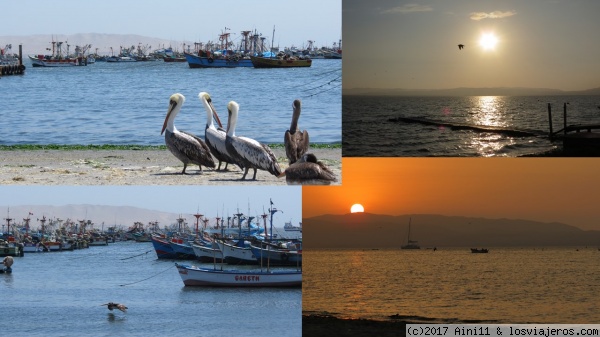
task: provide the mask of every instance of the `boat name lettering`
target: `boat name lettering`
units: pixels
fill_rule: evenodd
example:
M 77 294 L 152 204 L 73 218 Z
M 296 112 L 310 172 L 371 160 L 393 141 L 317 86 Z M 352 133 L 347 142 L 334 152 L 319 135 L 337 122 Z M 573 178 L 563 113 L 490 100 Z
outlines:
M 188 271 L 186 270 L 180 270 L 179 273 L 182 274 L 188 274 Z
M 235 277 L 235 281 L 247 282 L 251 282 L 253 281 L 255 282 L 260 281 L 260 276 L 256 275 L 236 275 Z

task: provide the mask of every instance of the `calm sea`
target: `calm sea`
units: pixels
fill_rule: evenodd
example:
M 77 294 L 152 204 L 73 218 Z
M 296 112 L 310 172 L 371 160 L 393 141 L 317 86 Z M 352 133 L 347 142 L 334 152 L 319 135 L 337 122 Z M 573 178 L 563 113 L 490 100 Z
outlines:
M 600 323 L 600 276 L 597 272 L 600 252 L 596 247 L 581 248 L 491 248 L 489 254 L 472 254 L 468 248 L 460 248 L 412 251 L 402 250 L 310 250 L 304 251 L 303 286 L 303 313 L 326 312 L 342 318 L 364 318 L 385 321 L 391 315 L 399 315 L 411 320 L 430 322 L 456 322 L 475 321 L 501 323 Z
M 15 259 L 12 274 L 0 274 L 0 313 L 3 336 L 251 336 L 301 336 L 301 289 L 258 288 L 254 289 L 195 287 L 185 287 L 172 261 L 158 261 L 151 243 L 120 242 L 112 244 L 69 252 L 33 253 Z M 102 304 L 110 301 L 124 303 L 129 309 L 127 313 L 118 311 L 111 313 Z
M 223 123 L 227 121 L 227 103 L 233 99 L 241 105 L 236 134 L 253 138 L 266 143 L 283 143 L 284 132 L 290 127 L 293 99 L 302 99 L 303 108 L 299 126 L 309 131 L 312 143 L 341 143 L 341 60 L 316 59 L 310 68 L 272 69 L 239 68 L 227 69 L 190 69 L 186 63 L 145 62 L 119 63 L 98 62 L 84 67 L 52 68 L 32 68 L 28 62 L 25 76 L 3 77 L 0 117 L 1 145 L 26 144 L 119 144 L 164 145 L 164 137 L 160 133 L 167 110 L 170 95 L 179 92 L 187 98 L 175 122 L 177 128 L 204 136 L 206 113 L 197 96 L 202 90 L 209 93 Z
M 585 124 L 600 123 L 600 96 L 550 96 L 528 97 L 493 96 L 453 97 L 383 97 L 343 96 L 343 156 L 358 157 L 417 156 L 517 156 L 534 154 L 551 150 L 560 145 L 560 142 L 551 142 L 548 138 L 549 125 L 547 104 L 552 103 L 553 130 L 557 131 L 563 127 L 563 103 L 567 102 L 568 124 Z M 452 124 L 493 127 L 529 131 L 540 136 L 518 136 L 502 133 L 480 132 L 467 129 L 458 130 L 435 125 L 426 125 L 418 123 L 392 122 L 388 119 L 400 117 L 409 118 L 425 118 Z

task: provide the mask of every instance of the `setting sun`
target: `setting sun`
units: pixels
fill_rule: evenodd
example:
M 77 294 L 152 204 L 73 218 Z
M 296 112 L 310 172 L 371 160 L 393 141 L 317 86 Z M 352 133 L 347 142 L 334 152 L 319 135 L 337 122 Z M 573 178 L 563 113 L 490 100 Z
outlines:
M 360 204 L 355 204 L 351 206 L 351 213 L 365 212 L 364 211 L 364 207 Z
M 495 49 L 496 45 L 497 45 L 498 41 L 497 37 L 492 33 L 487 33 L 482 35 L 479 41 L 479 44 L 486 50 L 491 50 Z

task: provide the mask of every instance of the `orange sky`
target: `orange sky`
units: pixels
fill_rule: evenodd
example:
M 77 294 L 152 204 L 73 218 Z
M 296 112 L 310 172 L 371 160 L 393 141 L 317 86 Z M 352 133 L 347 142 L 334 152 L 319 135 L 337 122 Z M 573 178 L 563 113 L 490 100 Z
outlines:
M 586 229 L 600 229 L 600 159 L 590 158 L 342 158 L 342 186 L 303 186 L 303 218 L 324 214 L 348 214 L 353 203 L 361 203 L 368 213 L 396 215 L 425 213 L 433 214 L 495 218 L 523 219 L 550 222 L 560 222 Z

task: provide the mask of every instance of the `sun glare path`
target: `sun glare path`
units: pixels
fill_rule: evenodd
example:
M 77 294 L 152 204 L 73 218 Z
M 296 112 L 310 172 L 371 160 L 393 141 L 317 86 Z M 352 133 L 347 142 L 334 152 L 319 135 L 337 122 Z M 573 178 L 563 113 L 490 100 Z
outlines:
M 479 41 L 479 44 L 486 50 L 491 50 L 495 49 L 496 45 L 497 45 L 498 41 L 497 37 L 492 33 L 487 33 L 482 35 Z
M 364 212 L 364 207 L 360 204 L 355 204 L 351 206 L 351 213 L 360 213 Z

